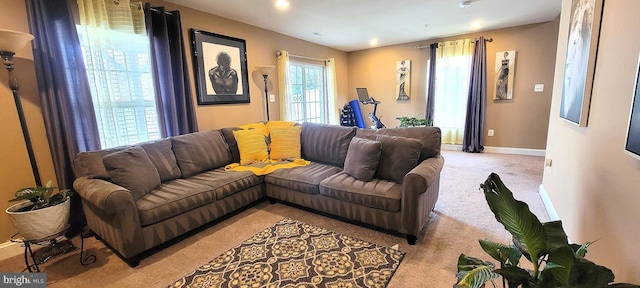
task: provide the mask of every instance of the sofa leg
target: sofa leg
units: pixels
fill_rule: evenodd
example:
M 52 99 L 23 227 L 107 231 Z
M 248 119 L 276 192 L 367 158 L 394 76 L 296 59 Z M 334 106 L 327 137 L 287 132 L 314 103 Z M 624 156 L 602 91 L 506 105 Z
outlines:
M 414 245 L 416 244 L 417 236 L 413 235 L 407 235 L 406 238 L 409 245 Z
M 127 265 L 131 267 L 132 268 L 137 267 L 140 263 L 140 257 L 138 256 L 134 256 L 129 258 L 123 259 Z

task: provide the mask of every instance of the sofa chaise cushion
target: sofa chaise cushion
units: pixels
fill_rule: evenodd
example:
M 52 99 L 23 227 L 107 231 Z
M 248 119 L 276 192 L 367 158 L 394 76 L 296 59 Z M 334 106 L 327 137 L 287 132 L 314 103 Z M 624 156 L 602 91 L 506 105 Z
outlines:
M 368 182 L 361 181 L 354 178 L 346 173 L 342 172 L 325 179 L 320 184 L 320 194 L 329 197 L 351 203 L 392 212 L 396 212 L 400 211 L 401 205 L 401 191 L 402 185 L 395 183 L 395 182 L 382 179 L 374 179 Z
M 161 184 L 161 180 L 157 170 L 144 149 L 138 146 L 103 156 L 103 160 L 104 166 L 115 183 L 128 189 L 135 199 L 139 199 L 156 188 Z
M 204 131 L 206 132 L 193 133 L 177 136 L 171 138 L 174 153 L 183 178 L 187 178 L 202 172 L 224 166 L 231 163 L 231 155 L 227 143 L 219 130 Z
M 331 165 L 322 164 L 322 163 L 311 162 L 310 165 L 288 169 L 279 169 L 265 176 L 265 182 L 278 186 L 287 188 L 309 194 L 319 194 L 319 183 L 326 178 L 342 171 L 342 169 Z

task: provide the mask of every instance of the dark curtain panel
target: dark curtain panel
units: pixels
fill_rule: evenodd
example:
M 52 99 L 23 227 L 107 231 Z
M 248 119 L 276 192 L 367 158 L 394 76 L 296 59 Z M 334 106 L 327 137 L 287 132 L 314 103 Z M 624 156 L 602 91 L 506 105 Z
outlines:
M 484 36 L 475 41 L 474 50 L 472 61 L 468 100 L 464 134 L 463 139 L 463 152 L 479 153 L 483 151 L 484 137 L 484 130 L 486 98 L 486 45 Z
M 433 123 L 434 107 L 435 89 L 436 89 L 435 85 L 436 63 L 436 50 L 438 46 L 438 43 L 433 43 L 429 45 L 430 49 L 430 58 L 428 70 L 429 72 L 428 84 L 427 99 L 425 117 L 425 119 Z
M 187 69 L 185 49 L 179 10 L 168 12 L 162 7 L 151 7 L 150 3 L 146 3 L 144 9 L 147 31 L 150 41 L 156 99 L 162 137 L 175 136 L 198 131 L 191 87 L 189 83 L 189 75 Z
M 40 102 L 59 189 L 71 188 L 75 177 L 72 165 L 73 160 L 78 152 L 100 149 L 99 136 L 91 94 L 78 37 L 70 8 L 66 0 L 26 0 L 30 31 L 35 37 L 32 44 Z M 75 235 L 84 225 L 85 221 L 79 197 L 74 194 L 71 204 L 71 225 L 70 234 Z

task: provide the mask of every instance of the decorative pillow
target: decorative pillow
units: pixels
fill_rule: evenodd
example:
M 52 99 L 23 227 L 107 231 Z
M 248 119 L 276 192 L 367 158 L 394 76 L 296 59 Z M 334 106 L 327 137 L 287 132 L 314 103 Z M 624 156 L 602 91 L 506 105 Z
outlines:
M 261 122 L 257 122 L 255 123 L 251 123 L 240 126 L 238 127 L 243 130 L 257 129 L 263 131 L 265 137 L 267 137 L 269 135 L 267 127 L 265 123 Z
M 156 168 L 162 182 L 173 180 L 181 177 L 181 172 L 177 165 L 177 162 L 172 148 L 172 144 L 169 138 L 139 144 L 140 147 L 143 148 Z
M 265 134 L 268 135 L 270 134 L 272 126 L 273 127 L 289 127 L 293 126 L 298 123 L 291 121 L 277 121 L 273 120 L 266 123 L 265 129 Z
M 351 140 L 344 165 L 344 172 L 361 181 L 370 182 L 374 176 L 379 163 L 382 149 L 382 144 L 378 141 L 355 137 Z
M 228 145 L 219 130 L 210 130 L 210 131 L 191 133 L 173 137 L 171 138 L 172 146 L 177 162 L 178 166 L 181 170 L 182 178 L 187 178 L 203 172 L 227 165 L 231 163 L 231 154 Z
M 380 159 L 376 173 L 376 177 L 393 181 L 400 184 L 403 180 L 404 176 L 411 170 L 417 166 L 422 147 L 421 142 L 417 139 L 395 136 L 377 135 L 376 139 L 382 143 L 382 150 Z
M 133 146 L 129 145 L 123 146 L 100 150 L 80 152 L 76 157 L 73 162 L 74 172 L 76 177 L 89 176 L 96 178 L 105 179 L 111 179 L 109 174 L 104 166 L 103 161 L 104 156 L 113 153 L 127 149 Z
M 270 128 L 270 137 L 271 141 L 270 146 L 270 159 L 274 159 L 278 160 L 283 159 L 297 159 L 301 158 L 301 147 L 300 140 L 301 126 L 293 126 L 289 127 L 283 126 L 274 126 Z
M 151 160 L 143 148 L 137 146 L 125 150 L 106 155 L 103 159 L 104 166 L 115 183 L 129 190 L 132 194 L 135 200 L 139 199 L 159 186 L 161 182 L 159 174 Z
M 301 138 L 302 156 L 305 160 L 314 161 L 333 165 L 343 167 L 350 141 L 355 136 L 357 127 L 347 127 L 307 122 L 302 124 Z
M 241 130 L 233 131 L 234 136 L 237 142 L 240 155 L 240 164 L 243 165 L 249 164 L 258 161 L 262 161 L 268 159 L 268 152 L 264 134 L 263 130 L 259 129 L 253 129 L 249 130 Z

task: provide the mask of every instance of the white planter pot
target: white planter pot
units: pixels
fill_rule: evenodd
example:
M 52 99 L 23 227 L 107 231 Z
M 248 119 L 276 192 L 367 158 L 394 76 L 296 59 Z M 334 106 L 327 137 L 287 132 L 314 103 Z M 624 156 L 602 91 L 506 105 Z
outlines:
M 70 200 L 68 197 L 65 202 L 54 206 L 32 211 L 18 212 L 14 212 L 22 208 L 31 205 L 31 201 L 26 201 L 13 205 L 5 210 L 18 233 L 26 240 L 33 240 L 45 238 L 58 233 L 66 229 L 68 224 L 70 207 Z

